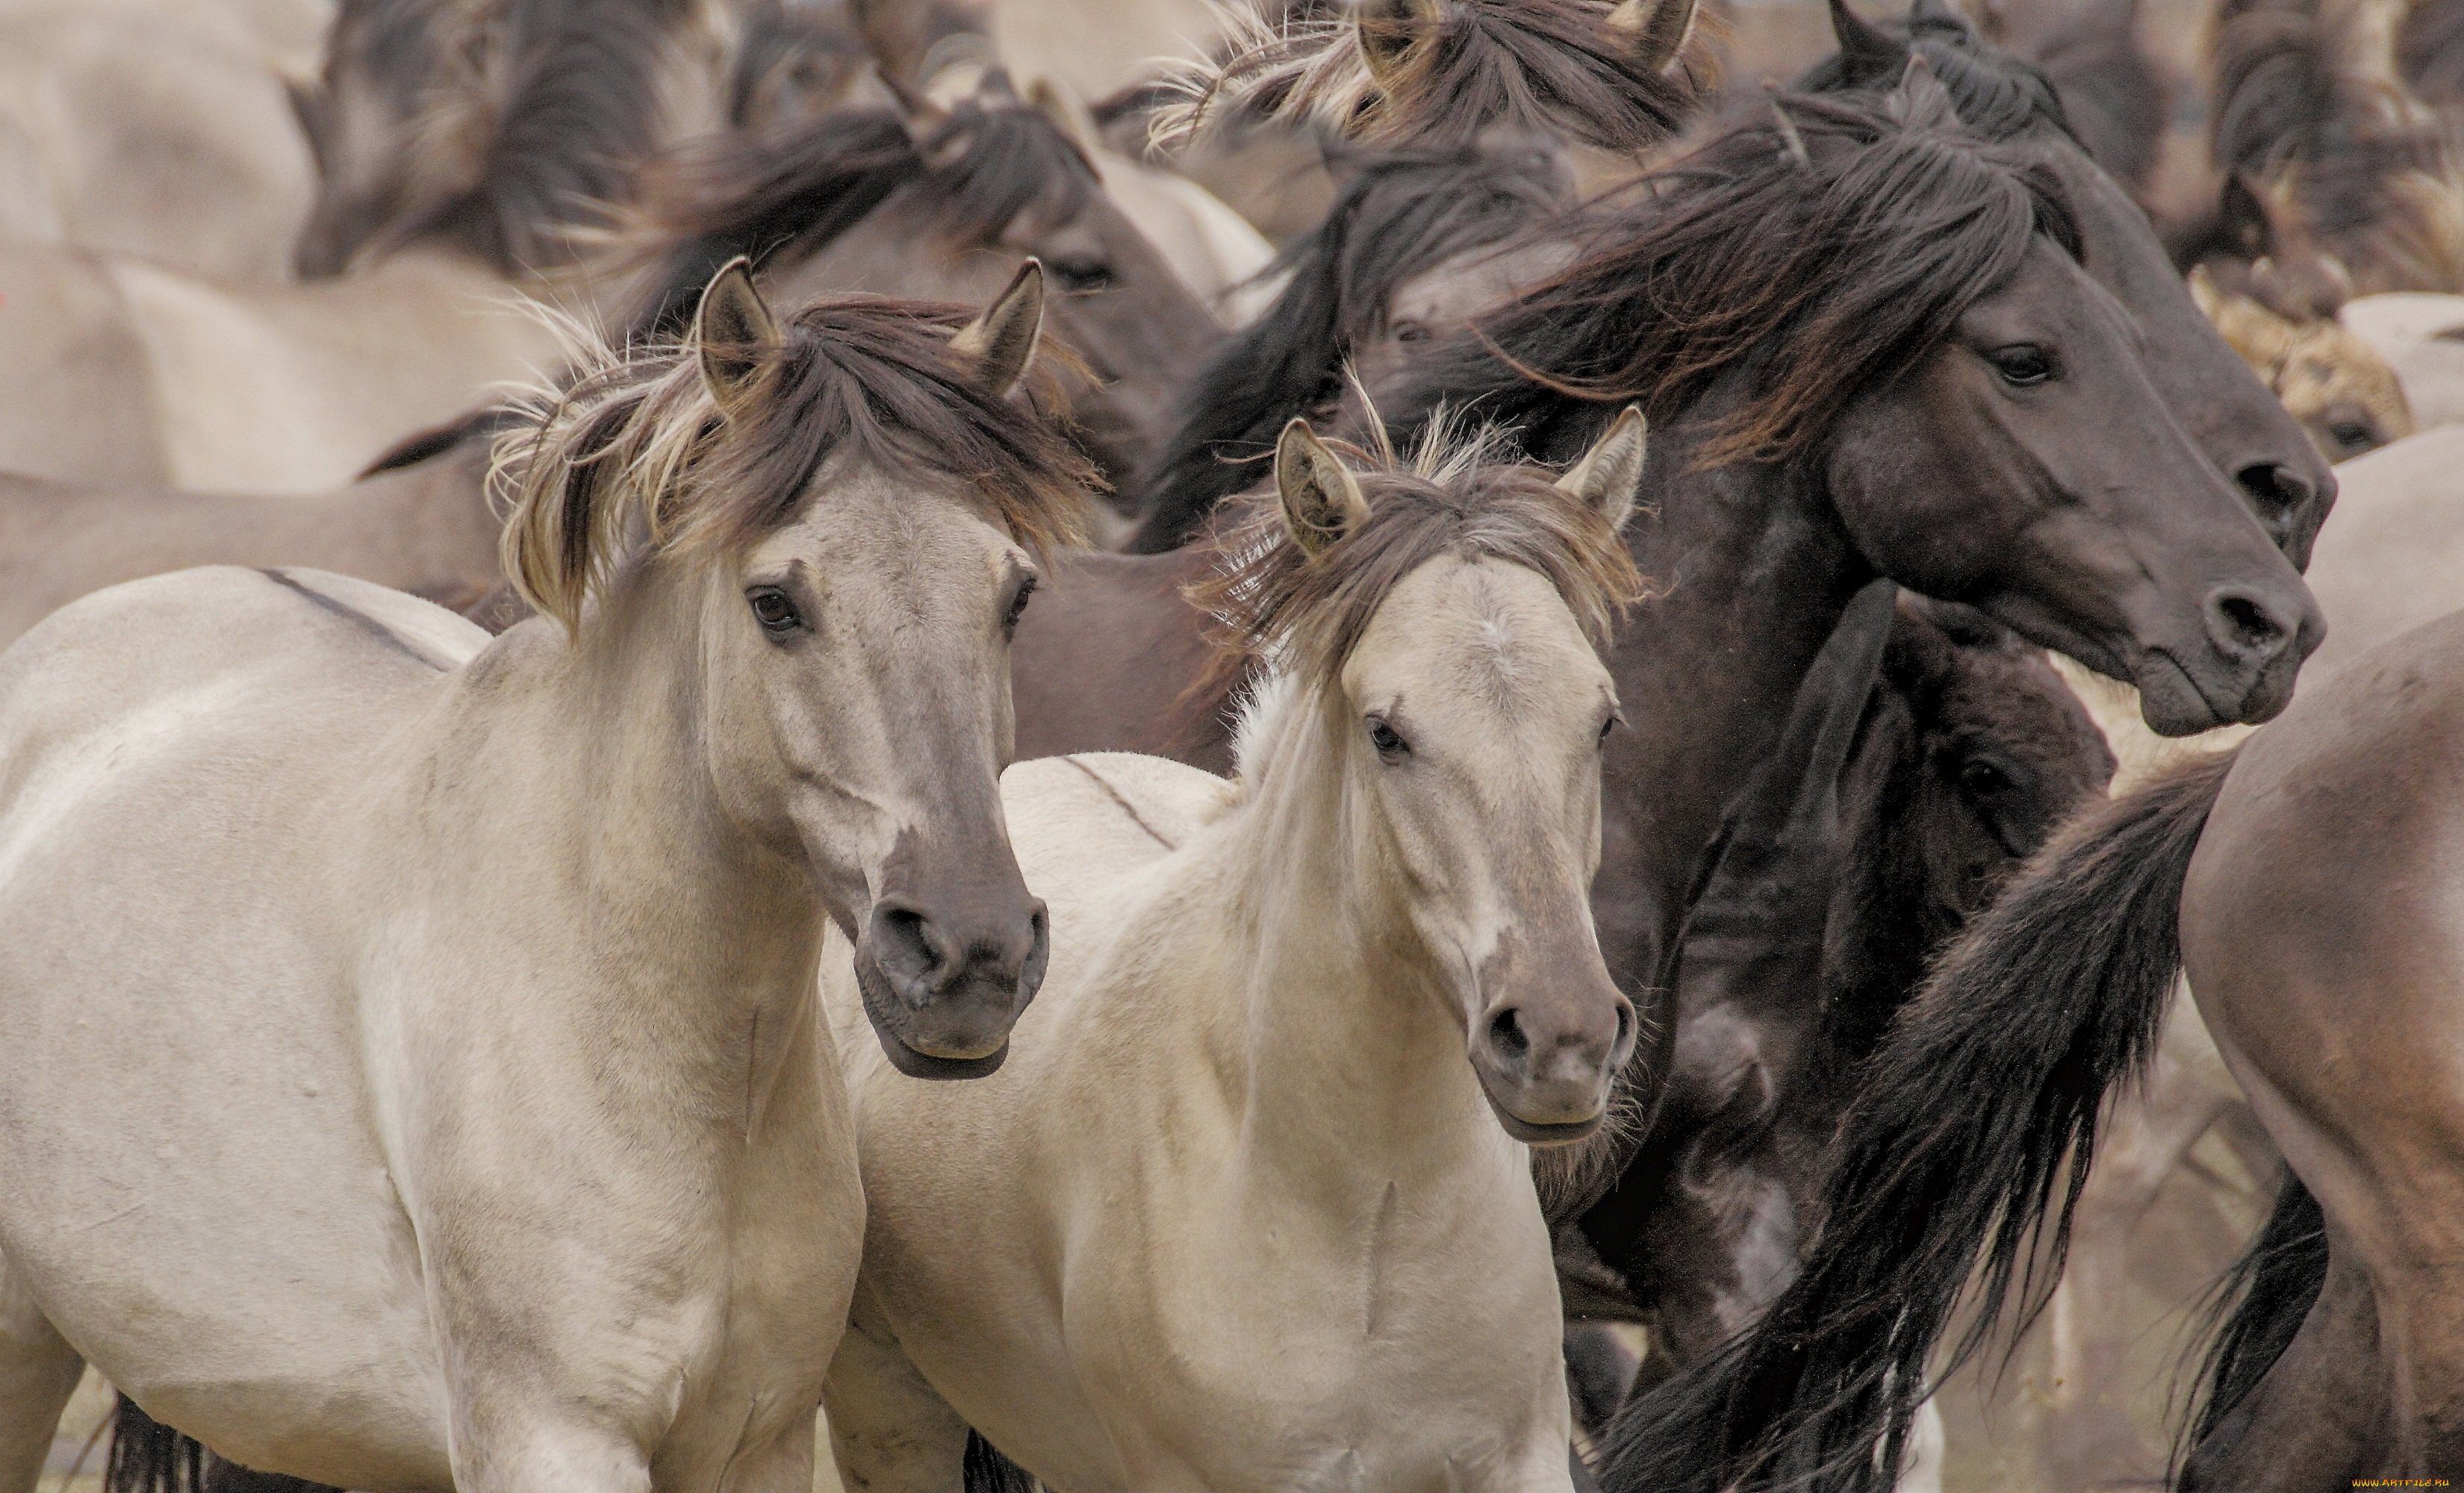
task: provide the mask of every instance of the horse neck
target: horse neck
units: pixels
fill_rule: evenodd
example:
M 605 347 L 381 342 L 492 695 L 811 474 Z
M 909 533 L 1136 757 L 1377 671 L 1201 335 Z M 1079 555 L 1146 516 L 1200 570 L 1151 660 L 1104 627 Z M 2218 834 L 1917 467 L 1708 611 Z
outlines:
M 1727 809 L 1784 730 L 1797 688 L 1853 595 L 1874 574 L 1834 516 L 1818 472 L 1807 465 L 1746 465 L 1692 470 L 1705 439 L 1700 423 L 1683 415 L 1653 438 L 1643 491 L 1652 509 L 1628 524 L 1629 545 L 1641 571 L 1668 594 L 1636 607 L 1617 633 L 1611 666 L 1630 728 L 1612 736 L 1603 765 L 1603 862 L 1595 885 L 1594 911 L 1612 978 L 1627 991 L 1657 981 L 1702 856 Z M 1699 415 L 1726 402 L 1717 386 L 1688 415 Z
M 657 561 L 619 576 L 575 643 L 545 618 L 524 623 L 502 637 L 466 670 L 466 707 L 486 722 L 470 739 L 482 759 L 465 769 L 493 777 L 498 787 L 479 811 L 503 818 L 511 831 L 481 840 L 505 854 L 501 883 L 562 888 L 572 903 L 592 977 L 585 998 L 599 1011 L 623 1011 L 628 1029 L 687 1054 L 705 1041 L 740 1042 L 747 1018 L 768 1028 L 767 1009 L 789 1010 L 813 995 L 824 921 L 811 868 L 788 826 L 744 823 L 715 774 L 703 628 L 705 585 L 695 567 Z
M 1238 810 L 1219 863 L 1231 915 L 1217 922 L 1221 971 L 1240 994 L 1223 1014 L 1237 1022 L 1242 1092 L 1243 1164 L 1253 1175 L 1264 1173 L 1280 1192 L 1361 1200 L 1381 1196 L 1389 1181 L 1451 1168 L 1467 1153 L 1492 1156 L 1507 1142 L 1479 1094 L 1447 983 L 1411 921 L 1405 889 L 1385 867 L 1360 802 L 1347 785 L 1343 754 L 1331 732 L 1343 713 L 1302 690 L 1245 766 L 1253 797 Z

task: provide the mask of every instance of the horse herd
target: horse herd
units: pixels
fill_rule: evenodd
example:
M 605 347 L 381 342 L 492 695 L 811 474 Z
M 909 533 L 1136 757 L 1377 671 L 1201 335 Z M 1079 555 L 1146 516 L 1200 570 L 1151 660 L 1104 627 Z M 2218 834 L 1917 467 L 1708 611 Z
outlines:
M 233 284 L 21 231 L 41 216 L 0 195 L 0 1493 L 33 1489 L 89 1366 L 118 1388 L 113 1489 L 812 1487 L 817 1406 L 848 1489 L 1868 1488 L 1940 1482 L 1940 1386 L 2102 1269 L 2097 1229 L 2238 1104 L 2277 1202 L 2225 1285 L 2172 1471 L 2183 1488 L 2310 1490 L 2464 1467 L 2464 1318 L 2454 858 L 2464 847 L 2464 554 L 2453 338 L 2464 272 L 2446 9 L 2362 0 L 2230 0 L 2216 29 L 2215 183 L 2194 222 L 2165 219 L 2125 55 L 1930 0 L 1880 26 L 1832 0 L 1833 53 L 1790 85 L 1716 84 L 1690 0 L 1394 0 L 1223 14 L 1208 59 L 1089 106 L 1000 67 L 1001 27 L 957 3 L 341 0 L 292 104 L 319 175 L 287 283 Z M 2172 1094 L 2162 1042 L 2211 1033 L 2230 1098 Z M 1193 177 L 1274 222 L 1316 193 L 1272 250 Z

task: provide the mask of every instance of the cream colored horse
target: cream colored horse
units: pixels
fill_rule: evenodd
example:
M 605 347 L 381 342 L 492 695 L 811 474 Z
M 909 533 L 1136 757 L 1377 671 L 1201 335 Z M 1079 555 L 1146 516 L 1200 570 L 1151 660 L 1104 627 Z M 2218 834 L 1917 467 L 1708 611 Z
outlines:
M 307 493 L 341 485 L 403 434 L 454 418 L 500 381 L 534 381 L 555 372 L 560 341 L 512 285 L 477 261 L 445 249 L 408 250 L 357 275 L 315 285 L 229 289 L 129 256 L 23 244 L 0 248 L 0 470 L 63 479 L 163 484 L 211 490 Z
M 2347 302 L 2339 313 L 2340 322 L 2373 345 L 2390 362 L 2403 385 L 2420 429 L 2464 423 L 2464 296 L 2401 293 L 2363 296 Z
M 179 569 L 210 564 L 309 566 L 405 590 L 459 609 L 498 585 L 500 522 L 485 496 L 487 439 L 482 428 L 428 459 L 312 495 L 209 494 L 142 486 L 72 484 L 0 473 L 0 648 L 58 607 L 106 586 Z
M 842 1476 L 850 1489 L 954 1489 L 969 1425 L 1050 1485 L 1076 1493 L 1318 1486 L 1567 1489 L 1570 1427 L 1554 1273 L 1524 1141 L 1573 1141 L 1601 1124 L 1609 1076 L 1635 1040 L 1633 1008 L 1607 978 L 1586 900 L 1599 850 L 1599 743 L 1617 718 L 1612 684 L 1595 649 L 1610 609 L 1639 586 L 1618 535 L 1642 467 L 1642 417 L 1632 412 L 1556 487 L 1530 469 L 1467 465 L 1357 476 L 1295 420 L 1276 454 L 1280 512 L 1243 538 L 1213 603 L 1288 670 L 1248 708 L 1237 783 L 1160 759 L 1110 755 L 1033 760 L 1006 774 L 1003 791 L 1030 883 L 1054 901 L 1056 936 L 1047 994 L 1021 1023 L 1006 1071 L 957 1090 L 921 1090 L 845 1043 L 862 1020 L 843 950 L 825 966 L 824 984 L 854 1097 L 869 1218 L 859 1303 L 825 1397 Z
M 268 285 L 290 279 L 291 244 L 307 215 L 316 168 L 261 30 L 251 21 L 287 19 L 294 33 L 308 16 L 252 15 L 220 4 L 165 5 L 160 0 L 0 0 L 0 231 L 11 237 L 129 252 L 216 281 Z
M 1042 297 L 1032 275 L 972 326 L 937 308 L 829 303 L 773 323 L 737 265 L 713 282 L 693 347 L 635 350 L 512 434 L 509 566 L 545 615 L 495 638 L 414 598 L 318 571 L 200 569 L 106 590 L 55 615 L 0 656 L 0 1489 L 29 1491 L 82 1359 L 164 1420 L 248 1466 L 366 1489 L 714 1488 L 807 1493 L 814 1404 L 853 1288 L 863 1213 L 850 1120 L 814 986 L 825 923 L 853 934 L 879 1037 L 907 1068 L 955 1075 L 992 1067 L 1044 965 L 1044 916 L 1010 859 L 996 777 L 1010 733 L 1005 637 L 1032 572 L 1023 541 L 1071 526 L 1083 465 L 1026 405 L 1004 398 L 1031 357 Z

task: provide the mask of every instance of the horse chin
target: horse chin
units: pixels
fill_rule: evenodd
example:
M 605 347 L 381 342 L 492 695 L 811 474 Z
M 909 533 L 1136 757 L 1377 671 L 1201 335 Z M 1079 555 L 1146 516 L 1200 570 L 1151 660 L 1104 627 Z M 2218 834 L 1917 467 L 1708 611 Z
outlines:
M 939 1058 L 921 1052 L 876 1024 L 876 1035 L 892 1066 L 905 1076 L 923 1080 L 953 1081 L 970 1080 L 990 1076 L 1001 1067 L 1011 1048 L 1007 1040 L 989 1055 L 972 1059 Z
M 2255 699 L 2221 702 L 2212 697 L 2191 671 L 2163 648 L 2150 648 L 2142 652 L 2134 682 L 2140 692 L 2143 718 L 2152 732 L 2166 737 L 2185 737 L 2235 722 L 2266 719 L 2282 708 L 2279 700 L 2271 710 Z M 2254 714 L 2253 704 L 2262 707 Z
M 990 1051 L 977 1056 L 943 1056 L 927 1052 L 910 1043 L 899 1032 L 906 1010 L 876 965 L 860 951 L 853 962 L 859 991 L 868 1019 L 888 1059 L 899 1072 L 911 1078 L 946 1081 L 969 1080 L 989 1076 L 1001 1068 L 1011 1046 L 1006 1036 Z
M 1512 1139 L 1533 1146 L 1551 1147 L 1571 1145 L 1590 1139 L 1601 1130 L 1606 1112 L 1605 1107 L 1587 1119 L 1575 1122 L 1551 1123 L 1527 1121 L 1515 1115 L 1502 1105 L 1484 1084 L 1481 1090 L 1500 1124 Z

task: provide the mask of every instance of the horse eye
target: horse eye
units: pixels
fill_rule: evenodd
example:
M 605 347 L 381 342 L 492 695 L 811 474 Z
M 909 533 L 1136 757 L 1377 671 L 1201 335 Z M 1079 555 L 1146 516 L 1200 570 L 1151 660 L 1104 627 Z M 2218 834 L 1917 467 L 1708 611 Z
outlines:
M 2006 774 L 1992 763 L 1980 759 L 1971 759 L 1961 766 L 1959 777 L 1962 789 L 1980 796 L 1989 796 L 2010 787 L 2010 779 Z
M 757 620 L 766 632 L 775 637 L 781 637 L 803 626 L 803 619 L 793 601 L 782 591 L 775 587 L 756 587 L 748 593 L 748 601 Z
M 1115 275 L 1111 266 L 1098 260 L 1067 258 L 1046 262 L 1046 270 L 1061 291 L 1072 293 L 1089 293 L 1107 289 L 1114 283 Z
M 1621 716 L 1613 711 L 1603 718 L 1598 733 L 1598 741 L 1604 744 L 1614 731 L 1621 722 Z
M 2053 363 L 2049 355 L 2040 347 L 2031 344 L 2014 344 L 1994 350 L 1988 356 L 2005 382 L 2019 386 L 2031 386 L 2048 381 L 2053 375 Z
M 1021 578 L 1019 584 L 1003 614 L 1001 625 L 1004 638 L 1012 638 L 1031 597 L 1037 588 L 1038 581 L 1032 574 Z
M 2372 429 L 2363 425 L 2351 422 L 2338 422 L 2330 427 L 2329 433 L 2340 449 L 2348 453 L 2355 453 L 2371 449 L 2377 444 Z
M 1426 340 L 1432 336 L 1430 330 L 1424 323 L 1415 320 L 1405 320 L 1396 323 L 1393 329 L 1394 340 L 1404 343 L 1415 343 Z
M 1374 715 L 1368 718 L 1369 735 L 1374 745 L 1383 759 L 1391 763 L 1409 756 L 1411 751 L 1408 743 L 1384 718 Z

